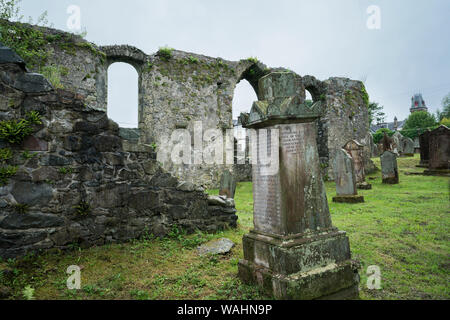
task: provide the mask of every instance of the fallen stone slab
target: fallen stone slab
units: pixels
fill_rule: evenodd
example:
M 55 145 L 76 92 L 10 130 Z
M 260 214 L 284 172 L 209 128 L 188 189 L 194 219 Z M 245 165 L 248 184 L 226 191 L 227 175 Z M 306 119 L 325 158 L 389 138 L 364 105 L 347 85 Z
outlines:
M 198 247 L 197 250 L 198 252 L 201 256 L 208 255 L 225 254 L 231 251 L 231 249 L 235 246 L 234 242 L 229 239 L 225 238 L 219 238 L 221 239 L 211 241 Z

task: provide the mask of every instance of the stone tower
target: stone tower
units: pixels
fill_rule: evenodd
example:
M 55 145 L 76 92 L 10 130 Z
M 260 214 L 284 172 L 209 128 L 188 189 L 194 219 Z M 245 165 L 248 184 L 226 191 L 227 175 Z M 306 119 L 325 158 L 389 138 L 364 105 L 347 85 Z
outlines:
M 419 111 L 428 111 L 428 109 L 422 96 L 422 94 L 415 94 L 411 99 L 411 105 L 410 112 L 413 113 Z

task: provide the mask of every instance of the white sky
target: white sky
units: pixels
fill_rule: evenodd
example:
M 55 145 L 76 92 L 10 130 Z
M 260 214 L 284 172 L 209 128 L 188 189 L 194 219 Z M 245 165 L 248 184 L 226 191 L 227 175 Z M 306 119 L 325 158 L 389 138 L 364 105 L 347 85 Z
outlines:
M 157 51 L 159 47 L 167 45 L 177 49 L 232 60 L 237 60 L 253 56 L 271 67 L 286 67 L 302 75 L 311 74 L 322 80 L 336 75 L 364 81 L 371 99 L 384 105 L 388 121 L 393 121 L 394 115 L 403 120 L 408 116 L 411 96 L 417 92 L 421 92 L 431 112 L 441 107 L 441 100 L 450 90 L 450 1 L 446 0 L 313 0 L 159 0 L 23 0 L 21 5 L 24 15 L 36 17 L 45 10 L 56 28 L 68 31 L 66 23 L 69 16 L 66 11 L 69 5 L 78 5 L 81 9 L 82 27 L 88 31 L 87 39 L 99 45 L 120 44 L 134 45 L 149 54 Z M 136 121 L 137 115 L 131 113 L 125 92 L 131 89 L 137 97 L 136 87 L 127 77 L 127 71 L 134 72 L 127 66 L 113 65 L 109 71 L 110 86 L 123 90 L 121 94 L 110 95 L 110 105 L 119 110 L 112 119 L 122 123 Z M 233 107 L 235 116 L 242 111 L 248 111 L 252 103 L 256 98 L 250 86 L 242 81 L 237 89 Z M 366 11 L 370 5 L 378 5 L 381 10 L 381 30 L 369 30 L 365 24 L 369 16 Z

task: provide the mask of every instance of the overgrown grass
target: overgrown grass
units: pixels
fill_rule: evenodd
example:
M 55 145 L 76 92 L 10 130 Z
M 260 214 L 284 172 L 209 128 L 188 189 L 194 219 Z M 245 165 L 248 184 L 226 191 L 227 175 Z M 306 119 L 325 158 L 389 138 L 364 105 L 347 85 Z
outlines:
M 0 275 L 0 284 L 12 287 L 15 299 L 24 299 L 23 290 L 28 286 L 34 289 L 34 298 L 39 299 L 261 299 L 269 298 L 260 293 L 257 288 L 242 284 L 237 277 L 237 262 L 243 256 L 241 239 L 252 227 L 252 183 L 240 183 L 237 188 L 235 199 L 239 217 L 239 227 L 235 230 L 228 230 L 215 234 L 198 233 L 188 236 L 175 228 L 165 240 L 148 236 L 125 244 L 115 244 L 87 249 L 75 247 L 71 251 L 47 253 L 40 256 L 29 256 L 23 259 L 0 262 L 0 270 L 9 269 L 8 274 Z M 416 158 L 399 158 L 400 185 L 382 185 L 379 173 L 370 176 L 373 190 L 361 191 L 367 201 L 363 204 L 335 204 L 330 201 L 335 192 L 334 182 L 326 182 L 327 193 L 333 222 L 339 229 L 347 231 L 351 244 L 352 256 L 362 262 L 360 293 L 362 299 L 449 299 L 449 217 L 448 178 L 405 175 L 406 171 L 422 171 L 414 166 L 420 161 Z M 195 249 L 198 244 L 222 237 L 228 237 L 237 244 L 227 256 L 200 257 Z M 82 279 L 81 290 L 69 291 L 66 286 L 68 276 L 65 272 L 69 265 L 81 266 Z M 381 290 L 366 290 L 366 270 L 369 265 L 378 265 L 381 269 Z M 217 190 L 211 190 L 211 194 L 217 194 Z

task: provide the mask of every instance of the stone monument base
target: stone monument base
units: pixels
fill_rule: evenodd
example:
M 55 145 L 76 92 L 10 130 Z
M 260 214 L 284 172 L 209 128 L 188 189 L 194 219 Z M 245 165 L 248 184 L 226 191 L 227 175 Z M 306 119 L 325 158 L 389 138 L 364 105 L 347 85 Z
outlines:
M 332 201 L 334 202 L 341 203 L 363 203 L 364 201 L 364 197 L 361 195 L 351 195 L 347 196 L 337 196 L 333 197 Z
M 430 170 L 425 170 L 423 173 L 423 175 L 430 176 L 439 176 L 450 177 L 450 169 L 428 169 Z
M 403 153 L 402 152 L 401 157 L 414 157 L 414 154 L 412 153 Z
M 292 300 L 329 299 L 356 299 L 360 296 L 358 290 L 359 278 L 357 264 L 350 259 L 349 239 L 344 232 L 334 229 L 323 232 L 284 237 L 265 234 L 254 231 L 244 236 L 243 240 L 244 252 L 244 260 L 239 261 L 238 267 L 240 279 L 245 283 L 258 285 L 267 293 L 278 299 Z
M 362 182 L 364 183 L 359 183 L 357 184 L 357 188 L 363 190 L 368 190 L 372 189 L 372 185 L 366 182 Z

